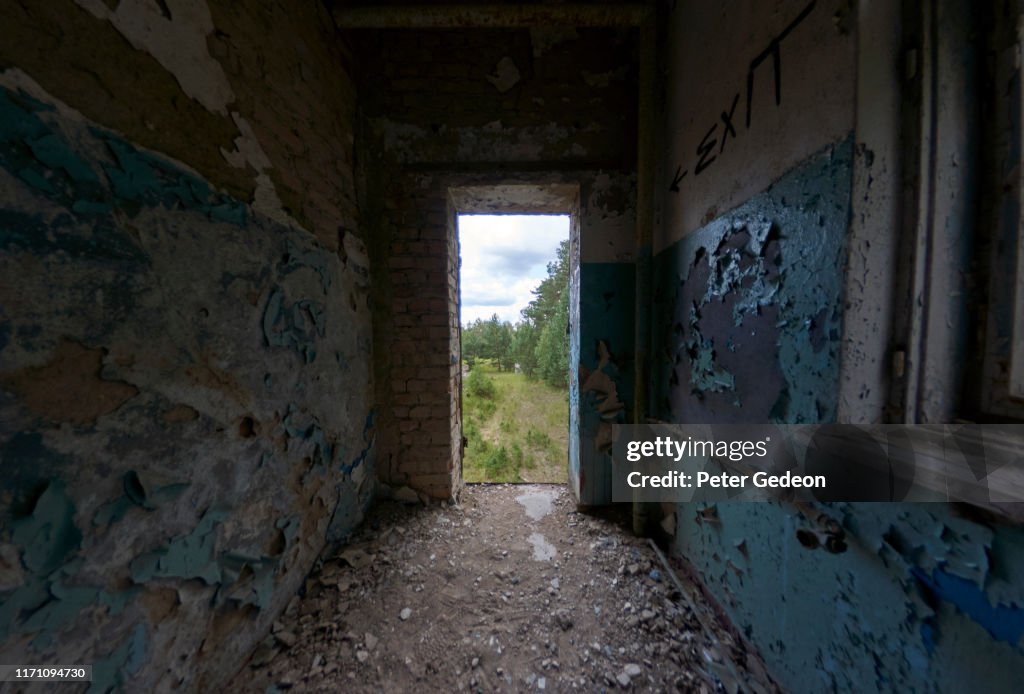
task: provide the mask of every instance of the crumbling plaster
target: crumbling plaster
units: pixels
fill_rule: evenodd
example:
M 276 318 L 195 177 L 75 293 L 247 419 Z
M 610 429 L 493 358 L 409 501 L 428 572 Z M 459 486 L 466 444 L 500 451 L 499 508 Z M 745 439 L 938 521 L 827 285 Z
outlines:
M 376 484 L 367 253 L 358 231 L 352 161 L 354 104 L 338 39 L 324 9 L 266 4 L 169 2 L 162 17 L 138 3 L 121 3 L 117 10 L 58 2 L 3 5 L 0 64 L 0 187 L 6 203 L 0 241 L 0 421 L 0 459 L 5 470 L 0 515 L 0 643 L 5 654 L 20 662 L 94 663 L 92 690 L 212 688 L 229 676 L 293 596 L 325 545 L 343 540 L 360 519 Z M 265 25 L 285 21 L 291 30 L 267 37 Z M 168 50 L 168 36 L 182 43 L 178 54 Z

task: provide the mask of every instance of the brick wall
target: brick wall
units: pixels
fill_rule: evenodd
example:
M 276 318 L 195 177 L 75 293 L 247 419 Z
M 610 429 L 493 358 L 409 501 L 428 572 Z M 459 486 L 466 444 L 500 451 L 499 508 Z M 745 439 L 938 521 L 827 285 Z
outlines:
M 385 265 L 391 296 L 388 308 L 394 331 L 387 350 L 378 356 L 378 362 L 387 364 L 387 377 L 383 390 L 392 407 L 383 417 L 382 426 L 392 428 L 393 436 L 382 440 L 382 450 L 393 459 L 386 473 L 388 478 L 439 497 L 449 497 L 453 487 L 457 461 L 452 437 L 461 436 L 453 425 L 457 401 L 458 328 L 457 304 L 458 286 L 457 260 L 444 191 L 429 177 L 409 176 L 396 179 L 388 202 L 393 205 L 393 226 Z
M 457 236 L 447 188 L 468 181 L 492 185 L 516 181 L 559 180 L 585 184 L 611 178 L 631 184 L 635 162 L 635 36 L 630 30 L 528 30 L 353 31 L 354 52 L 360 59 L 358 72 L 361 109 L 361 203 L 375 261 L 377 299 L 374 307 L 375 371 L 379 409 L 379 444 L 381 479 L 395 485 L 406 484 L 439 498 L 455 494 L 461 479 L 461 447 Z M 594 205 L 584 236 L 596 248 L 605 244 L 607 233 L 633 235 L 628 222 L 623 229 L 606 221 L 631 218 L 631 192 Z

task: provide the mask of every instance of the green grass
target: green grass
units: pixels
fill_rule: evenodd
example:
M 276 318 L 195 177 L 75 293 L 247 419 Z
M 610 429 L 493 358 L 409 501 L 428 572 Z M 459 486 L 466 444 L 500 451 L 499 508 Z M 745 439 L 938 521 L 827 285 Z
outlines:
M 463 465 L 463 475 L 466 482 L 526 482 L 563 483 L 567 481 L 568 392 L 539 381 L 530 380 L 525 375 L 498 371 L 490 363 L 478 360 L 475 367 L 465 379 L 463 394 L 463 434 L 467 439 Z

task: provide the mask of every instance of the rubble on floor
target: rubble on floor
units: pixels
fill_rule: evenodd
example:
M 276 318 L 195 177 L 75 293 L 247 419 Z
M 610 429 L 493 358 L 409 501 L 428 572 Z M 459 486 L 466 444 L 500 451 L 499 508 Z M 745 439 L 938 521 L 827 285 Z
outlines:
M 578 512 L 566 488 L 557 486 L 496 485 L 466 487 L 459 505 L 424 505 L 384 501 L 377 505 L 349 545 L 327 560 L 307 580 L 302 598 L 297 595 L 230 687 L 239 691 L 540 691 L 545 692 L 634 690 L 638 691 L 777 692 L 758 659 L 728 634 L 690 586 L 676 584 L 647 541 L 629 535 L 611 521 Z

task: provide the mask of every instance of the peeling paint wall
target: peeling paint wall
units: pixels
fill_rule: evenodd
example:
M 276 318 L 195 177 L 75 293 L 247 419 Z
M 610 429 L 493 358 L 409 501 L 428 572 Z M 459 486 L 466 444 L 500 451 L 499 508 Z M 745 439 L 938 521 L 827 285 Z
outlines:
M 326 543 L 343 540 L 361 517 L 375 486 L 368 259 L 357 229 L 352 163 L 354 102 L 340 43 L 325 12 L 314 5 L 186 1 L 162 3 L 6 3 L 0 11 L 0 321 L 0 644 L 5 662 L 93 663 L 92 691 L 213 689 L 241 664 L 297 590 Z
M 919 691 L 958 692 L 975 690 L 1015 692 L 1024 658 L 1020 645 L 1024 612 L 1021 608 L 1021 532 L 1005 527 L 989 528 L 958 516 L 939 505 L 877 504 L 841 504 L 827 510 L 847 531 L 848 551 L 838 554 L 804 548 L 796 538 L 796 531 L 810 524 L 790 507 L 776 504 L 720 504 L 710 521 L 696 509 L 680 506 L 678 549 L 695 566 L 703 580 L 743 634 L 757 646 L 777 681 L 795 691 Z
M 834 384 L 838 376 L 838 350 L 841 334 L 841 296 L 845 235 L 849 219 L 852 146 L 849 139 L 826 148 L 763 192 L 655 256 L 655 342 L 662 350 L 655 358 L 655 380 L 663 386 L 654 411 L 659 418 L 690 422 L 771 421 L 801 423 L 834 420 L 836 409 Z
M 873 102 L 870 90 L 855 91 L 857 12 L 854 3 L 790 1 L 725 8 L 710 2 L 680 2 L 672 13 L 668 41 L 667 136 L 661 179 L 661 215 L 654 255 L 652 415 L 669 422 L 833 422 L 839 415 L 839 378 L 885 393 L 876 364 L 887 355 L 871 353 L 844 364 L 842 347 L 851 327 L 844 322 L 849 250 L 851 219 L 879 201 L 875 195 L 854 199 L 855 167 L 864 165 L 865 148 L 856 140 L 854 114 L 864 120 L 891 103 Z M 1024 571 L 1020 561 L 1022 530 L 970 509 L 933 504 L 833 504 L 811 509 L 785 504 L 720 504 L 709 506 L 676 506 L 674 546 L 742 634 L 760 651 L 780 684 L 795 691 L 1015 691 L 1024 659 Z M 816 513 L 825 512 L 846 534 L 846 550 L 835 553 L 802 545 L 796 531 L 814 526 Z M 892 246 L 858 244 L 859 264 L 869 267 Z M 718 91 L 721 98 L 694 98 Z
M 569 425 L 583 437 L 574 441 L 570 475 L 578 492 L 581 481 L 588 504 L 608 500 L 602 484 L 585 476 L 589 466 L 609 463 L 597 447 L 598 425 L 622 417 L 632 350 L 632 272 L 636 174 L 636 34 L 630 30 L 450 30 L 424 31 L 352 31 L 360 62 L 362 199 L 375 269 L 375 344 L 389 346 L 376 352 L 375 375 L 380 410 L 380 454 L 382 479 L 447 498 L 460 481 L 458 394 L 460 387 L 455 229 L 449 218 L 459 207 L 446 193 L 453 187 L 493 188 L 497 199 L 509 184 L 575 186 L 579 191 L 579 227 L 580 337 L 577 378 L 582 406 Z M 537 195 L 538 211 L 547 211 L 547 196 Z

